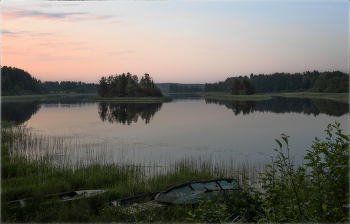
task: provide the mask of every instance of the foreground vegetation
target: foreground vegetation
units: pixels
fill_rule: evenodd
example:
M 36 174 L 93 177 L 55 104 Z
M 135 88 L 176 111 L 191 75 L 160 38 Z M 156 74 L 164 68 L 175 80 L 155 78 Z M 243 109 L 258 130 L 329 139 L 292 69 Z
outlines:
M 256 164 L 243 163 L 226 166 L 222 164 L 214 164 L 209 160 L 204 160 L 197 158 L 187 158 L 169 165 L 163 169 L 159 169 L 156 164 L 149 166 L 136 164 L 110 163 L 102 157 L 87 156 L 91 161 L 86 162 L 63 159 L 57 162 L 54 158 L 55 152 L 66 153 L 66 159 L 72 149 L 64 145 L 62 138 L 43 138 L 22 125 L 16 125 L 10 122 L 2 122 L 1 167 L 1 209 L 3 222 L 222 222 L 228 219 L 229 215 L 238 209 L 242 211 L 242 222 L 349 222 L 349 137 L 343 134 L 339 128 L 340 124 L 328 125 L 327 130 L 328 136 L 324 142 L 316 138 L 306 157 L 307 163 L 295 168 L 289 155 L 288 136 L 282 134 L 282 141 L 276 140 L 280 147 L 277 151 L 278 155 L 270 165 L 263 166 Z M 202 200 L 198 206 L 171 206 L 164 210 L 157 210 L 124 215 L 118 210 L 110 211 L 107 206 L 108 201 L 139 194 L 160 190 L 177 183 L 192 180 L 215 178 L 228 177 L 238 179 L 244 190 L 240 198 L 224 202 Z M 13 200 L 67 191 L 89 189 L 105 189 L 109 191 L 101 195 L 67 203 L 54 202 L 45 205 L 39 200 L 32 204 L 21 208 L 13 208 L 5 203 Z
M 98 157 L 88 153 L 89 161 L 72 161 L 64 159 L 57 161 L 54 156 L 59 153 L 69 158 L 69 153 L 73 144 L 68 146 L 68 151 L 61 138 L 52 138 L 44 139 L 39 135 L 33 134 L 29 129 L 22 125 L 13 127 L 13 123 L 2 122 L 2 143 L 1 147 L 2 157 L 1 167 L 2 177 L 1 199 L 2 221 L 7 222 L 134 222 L 141 219 L 147 221 L 148 219 L 142 213 L 137 216 L 123 214 L 118 211 L 107 211 L 107 202 L 117 199 L 144 193 L 160 190 L 177 183 L 197 179 L 204 179 L 226 177 L 238 178 L 238 172 L 243 172 L 243 169 L 228 169 L 224 166 L 213 165 L 210 160 L 200 160 L 192 158 L 184 159 L 161 169 L 155 164 L 124 164 L 108 163 L 105 157 Z M 108 190 L 105 194 L 85 199 L 74 201 L 70 204 L 55 202 L 48 204 L 44 204 L 39 200 L 33 204 L 22 208 L 13 208 L 5 203 L 9 201 L 32 197 L 38 197 L 55 193 L 88 189 L 104 189 Z M 194 209 L 190 206 L 175 206 L 156 214 L 157 218 L 152 221 L 163 221 L 184 222 L 189 211 Z M 249 171 L 257 168 L 249 167 L 249 163 L 243 167 Z M 23 145 L 30 149 L 23 149 Z
M 260 175 L 254 181 L 261 183 L 262 190 L 258 190 L 252 186 L 253 182 L 245 182 L 251 178 L 245 178 L 243 185 L 243 191 L 240 198 L 232 198 L 233 201 L 229 202 L 221 203 L 210 200 L 202 200 L 194 211 L 190 211 L 188 220 L 199 222 L 207 222 L 211 220 L 218 222 L 228 221 L 231 214 L 240 208 L 243 222 L 272 223 L 298 223 L 302 222 L 315 223 L 338 223 L 340 222 L 349 223 L 349 136 L 343 134 L 339 128 L 341 124 L 337 123 L 334 125 L 329 124 L 326 131 L 328 135 L 325 142 L 316 138 L 316 139 L 304 159 L 308 162 L 298 167 L 294 166 L 292 160 L 289 156 L 289 136 L 282 134 L 282 141 L 276 140 L 280 147 L 279 149 L 275 149 L 278 155 L 271 165 L 266 165 L 266 169 L 258 174 Z
M 263 193 L 244 183 L 244 190 L 243 194 L 249 195 L 254 203 L 249 207 L 243 208 L 243 214 L 249 219 L 261 222 L 303 222 L 324 223 L 349 222 L 349 136 L 343 134 L 339 128 L 341 124 L 337 123 L 334 125 L 329 124 L 326 130 L 328 136 L 324 142 L 316 138 L 313 145 L 304 158 L 308 162 L 298 167 L 294 167 L 292 160 L 289 156 L 289 147 L 288 142 L 289 136 L 282 134 L 282 141 L 276 140 L 281 149 L 275 149 L 278 155 L 272 165 L 267 165 L 265 171 L 259 174 L 261 176 L 256 179 L 262 184 Z

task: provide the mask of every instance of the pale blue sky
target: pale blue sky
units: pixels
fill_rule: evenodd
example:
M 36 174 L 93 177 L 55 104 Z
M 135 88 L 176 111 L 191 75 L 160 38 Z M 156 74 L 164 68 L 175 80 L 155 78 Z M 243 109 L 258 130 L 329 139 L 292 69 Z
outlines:
M 199 83 L 223 81 L 228 77 L 261 73 L 268 74 L 276 72 L 302 72 L 308 70 L 328 71 L 339 70 L 348 73 L 349 1 L 226 1 L 165 1 L 130 2 L 124 1 L 59 2 L 27 1 L 25 2 L 2 2 L 2 65 L 20 67 L 41 80 L 64 80 L 93 82 L 97 83 L 101 76 L 130 72 L 140 76 L 147 72 L 158 82 Z

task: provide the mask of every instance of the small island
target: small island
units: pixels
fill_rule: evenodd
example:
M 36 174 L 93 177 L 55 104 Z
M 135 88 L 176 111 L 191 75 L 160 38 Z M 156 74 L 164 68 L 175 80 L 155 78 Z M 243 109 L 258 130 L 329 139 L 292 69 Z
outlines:
M 133 102 L 142 102 L 146 103 L 159 102 L 168 102 L 173 101 L 171 97 L 163 95 L 161 90 L 155 85 L 152 79 L 146 72 L 139 82 L 137 75 L 133 75 L 128 72 L 127 74 L 118 75 L 106 77 L 102 77 L 99 82 L 98 89 L 98 97 L 89 97 L 87 101 L 110 101 Z

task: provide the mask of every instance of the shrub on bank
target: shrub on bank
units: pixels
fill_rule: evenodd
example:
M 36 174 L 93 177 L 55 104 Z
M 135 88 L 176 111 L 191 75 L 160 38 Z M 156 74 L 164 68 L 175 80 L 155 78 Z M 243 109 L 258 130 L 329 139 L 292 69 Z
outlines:
M 197 218 L 195 221 L 205 222 L 208 218 L 202 213 L 211 214 L 220 214 L 212 220 L 217 220 L 224 221 L 229 219 L 222 219 L 222 214 L 229 207 L 232 214 L 240 208 L 243 222 L 295 223 L 300 222 L 323 223 L 349 222 L 349 136 L 343 134 L 340 129 L 340 124 L 336 122 L 334 125 L 329 124 L 326 131 L 328 136 L 324 142 L 316 138 L 313 145 L 304 158 L 308 162 L 299 167 L 295 167 L 289 154 L 289 146 L 288 142 L 289 136 L 282 134 L 282 141 L 276 140 L 281 149 L 275 149 L 278 153 L 278 155 L 271 165 L 266 165 L 265 171 L 260 173 L 256 181 L 262 184 L 262 189 L 258 190 L 251 185 L 257 182 L 248 182 L 249 178 L 245 178 L 241 197 L 231 201 L 221 206 L 222 213 L 218 213 L 218 206 L 211 206 L 211 212 L 201 209 L 197 209 L 195 214 L 189 213 L 190 219 Z M 199 208 L 207 208 L 211 201 L 200 204 Z M 282 142 L 286 145 L 286 151 L 284 151 Z

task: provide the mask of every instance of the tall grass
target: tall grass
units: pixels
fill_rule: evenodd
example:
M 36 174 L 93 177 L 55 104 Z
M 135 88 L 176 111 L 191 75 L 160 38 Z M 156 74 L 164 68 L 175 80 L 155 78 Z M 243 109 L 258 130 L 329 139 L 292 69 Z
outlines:
M 50 136 L 39 133 L 23 125 L 15 125 L 14 123 L 2 122 L 1 169 L 1 182 L 2 222 L 108 222 L 117 221 L 121 222 L 136 221 L 134 216 L 127 216 L 117 213 L 105 213 L 103 209 L 107 202 L 116 199 L 163 189 L 178 183 L 193 180 L 228 177 L 243 181 L 238 173 L 243 173 L 253 179 L 265 164 L 232 161 L 228 164 L 219 160 L 215 161 L 209 157 L 185 157 L 176 161 L 169 160 L 164 162 L 165 166 L 159 166 L 158 162 L 136 163 L 125 156 L 125 148 L 121 148 L 116 157 L 107 153 L 107 143 L 103 140 L 80 140 L 74 139 L 69 136 Z M 105 194 L 67 205 L 63 203 L 40 204 L 13 209 L 6 202 L 31 197 L 38 197 L 49 194 L 69 191 L 86 190 L 90 189 L 107 189 Z M 183 207 L 172 207 L 158 215 L 157 221 L 185 221 L 186 215 L 191 206 Z

